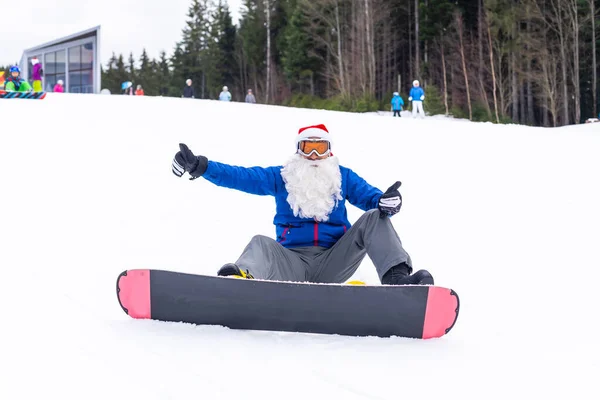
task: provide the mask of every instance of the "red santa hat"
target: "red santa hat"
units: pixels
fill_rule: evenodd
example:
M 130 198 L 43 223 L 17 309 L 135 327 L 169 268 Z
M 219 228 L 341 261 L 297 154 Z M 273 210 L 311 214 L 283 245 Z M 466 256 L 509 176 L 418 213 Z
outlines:
M 317 125 L 309 126 L 300 128 L 298 132 L 297 143 L 305 139 L 317 137 L 318 138 L 329 141 L 331 144 L 331 137 L 325 125 L 323 124 L 319 124 Z

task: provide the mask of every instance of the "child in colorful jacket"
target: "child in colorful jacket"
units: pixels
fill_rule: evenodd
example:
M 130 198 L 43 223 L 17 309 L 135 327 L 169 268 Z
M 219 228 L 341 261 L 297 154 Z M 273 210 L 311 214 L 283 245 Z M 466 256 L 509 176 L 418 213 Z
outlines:
M 54 92 L 57 93 L 64 93 L 64 84 L 63 80 L 58 80 L 56 84 L 53 89 Z
M 31 62 L 33 66 L 32 70 L 33 90 L 35 92 L 39 92 L 43 91 L 42 83 L 43 71 L 42 65 L 36 57 L 34 57 Z
M 396 116 L 401 117 L 400 113 L 404 104 L 404 102 L 402 98 L 399 94 L 399 92 L 393 92 L 393 97 L 391 101 L 393 116 Z
M 9 75 L 5 83 L 5 90 L 10 91 L 27 92 L 32 91 L 31 85 L 25 80 L 20 77 L 20 70 L 18 66 L 12 66 L 9 70 Z

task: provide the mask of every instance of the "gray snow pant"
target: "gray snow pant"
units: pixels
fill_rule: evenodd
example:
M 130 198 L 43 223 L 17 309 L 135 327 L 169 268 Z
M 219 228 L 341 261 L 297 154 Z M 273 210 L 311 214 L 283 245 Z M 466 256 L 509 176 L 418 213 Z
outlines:
M 262 235 L 255 235 L 246 247 L 236 263 L 241 269 L 250 271 L 254 278 L 283 281 L 291 281 L 329 283 L 342 283 L 348 280 L 355 272 L 367 253 L 375 266 L 380 279 L 392 267 L 401 263 L 406 263 L 412 268 L 411 258 L 403 248 L 400 239 L 388 217 L 380 218 L 380 213 L 378 209 L 366 211 L 347 232 L 330 248 L 312 246 L 287 249 L 273 239 Z

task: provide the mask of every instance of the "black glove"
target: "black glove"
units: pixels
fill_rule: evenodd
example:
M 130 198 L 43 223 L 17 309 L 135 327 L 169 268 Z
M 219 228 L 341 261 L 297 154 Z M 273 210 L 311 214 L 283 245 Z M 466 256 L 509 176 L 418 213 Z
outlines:
M 381 197 L 378 204 L 378 207 L 381 212 L 381 217 L 387 216 L 391 216 L 399 212 L 402 204 L 402 197 L 398 190 L 402 183 L 399 180 L 390 187 L 388 189 Z
M 190 180 L 196 179 L 204 174 L 208 165 L 208 159 L 204 156 L 195 156 L 189 148 L 185 144 L 179 143 L 180 151 L 176 153 L 172 163 L 172 171 L 176 176 L 180 177 L 187 171 L 191 176 Z

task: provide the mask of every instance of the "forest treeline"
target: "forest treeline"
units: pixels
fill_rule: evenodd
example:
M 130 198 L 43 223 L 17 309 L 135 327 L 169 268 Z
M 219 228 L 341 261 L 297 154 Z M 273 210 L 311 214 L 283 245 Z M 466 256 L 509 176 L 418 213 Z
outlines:
M 164 51 L 158 59 L 150 59 L 145 51 L 136 60 L 133 55 L 113 55 L 102 69 L 102 86 L 119 94 L 121 81 L 130 81 L 143 86 L 146 94 L 180 97 L 186 80 L 192 79 L 196 97 L 216 99 L 223 86 L 228 86 L 235 101 L 243 101 L 246 90 L 252 88 L 259 103 L 354 111 L 388 110 L 392 92 L 399 91 L 406 101 L 413 80 L 418 78 L 426 93 L 425 109 L 429 113 L 447 114 L 479 121 L 510 122 L 539 126 L 557 126 L 578 123 L 598 114 L 598 10 L 600 0 L 310 0 L 245 0 L 239 24 L 234 24 L 227 4 L 222 1 L 192 0 L 187 15 L 182 17 L 182 36 L 168 56 Z

